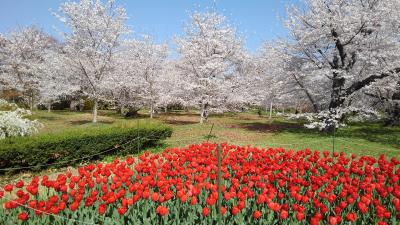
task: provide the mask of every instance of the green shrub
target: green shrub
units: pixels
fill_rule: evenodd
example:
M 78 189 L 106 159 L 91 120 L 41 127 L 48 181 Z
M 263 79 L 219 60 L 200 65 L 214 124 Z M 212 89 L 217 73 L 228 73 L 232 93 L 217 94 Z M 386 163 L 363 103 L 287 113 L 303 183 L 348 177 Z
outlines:
M 68 166 L 90 159 L 100 159 L 109 154 L 128 154 L 137 153 L 140 149 L 153 146 L 161 140 L 171 136 L 172 132 L 171 128 L 156 124 L 147 124 L 139 127 L 113 126 L 103 126 L 95 125 L 83 128 L 67 130 L 59 133 L 33 136 L 31 137 L 20 137 L 8 138 L 0 141 L 0 174 L 9 171 L 5 168 L 20 168 L 34 170 L 43 169 L 50 166 Z

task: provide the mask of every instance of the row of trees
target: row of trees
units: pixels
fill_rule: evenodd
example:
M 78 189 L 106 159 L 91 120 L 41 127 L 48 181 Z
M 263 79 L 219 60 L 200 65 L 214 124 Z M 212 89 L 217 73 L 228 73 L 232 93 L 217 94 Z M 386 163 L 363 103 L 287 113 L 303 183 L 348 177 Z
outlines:
M 126 14 L 123 8 L 115 5 L 113 0 L 104 2 L 92 0 L 82 0 L 78 2 L 68 2 L 61 5 L 58 17 L 69 30 L 61 43 L 33 26 L 0 36 L 1 89 L 18 89 L 32 108 L 36 102 L 50 104 L 62 95 L 75 95 L 91 99 L 93 103 L 93 122 L 96 122 L 98 102 L 111 102 L 122 112 L 132 113 L 143 107 L 149 107 L 151 118 L 155 109 L 176 105 L 200 109 L 200 122 L 205 120 L 209 111 L 220 112 L 234 110 L 255 105 L 269 107 L 274 103 L 286 107 L 307 106 L 313 114 L 306 115 L 310 120 L 309 126 L 328 130 L 343 123 L 349 114 L 367 115 L 377 111 L 385 112 L 388 124 L 398 124 L 400 120 L 399 36 L 400 22 L 400 1 L 393 0 L 306 0 L 302 6 L 289 8 L 285 23 L 289 36 L 264 44 L 256 54 L 250 54 L 244 50 L 244 40 L 224 16 L 214 11 L 192 14 L 184 29 L 183 35 L 175 39 L 177 59 L 169 57 L 168 45 L 155 43 L 151 37 L 131 38 L 131 32 L 125 24 Z
M 83 0 L 79 2 L 68 2 L 60 5 L 60 13 L 56 15 L 70 30 L 64 34 L 63 42 L 59 42 L 36 27 L 30 27 L 18 30 L 2 37 L 0 55 L 2 89 L 12 88 L 20 91 L 28 104 L 33 108 L 35 102 L 50 105 L 62 95 L 79 95 L 93 101 L 93 123 L 97 120 L 98 102 L 112 102 L 121 111 L 133 112 L 145 106 L 149 108 L 151 117 L 155 109 L 173 104 L 178 104 L 183 106 L 201 108 L 202 122 L 209 109 L 222 111 L 229 106 L 225 103 L 233 104 L 237 99 L 230 89 L 238 84 L 240 75 L 237 70 L 244 53 L 242 40 L 238 37 L 234 28 L 227 23 L 224 17 L 215 12 L 205 13 L 194 13 L 185 29 L 185 36 L 175 40 L 180 57 L 177 61 L 168 59 L 168 46 L 164 44 L 156 44 L 149 35 L 135 39 L 129 37 L 130 31 L 125 24 L 126 14 L 124 9 L 115 5 L 113 0 L 109 0 L 104 5 L 101 1 Z

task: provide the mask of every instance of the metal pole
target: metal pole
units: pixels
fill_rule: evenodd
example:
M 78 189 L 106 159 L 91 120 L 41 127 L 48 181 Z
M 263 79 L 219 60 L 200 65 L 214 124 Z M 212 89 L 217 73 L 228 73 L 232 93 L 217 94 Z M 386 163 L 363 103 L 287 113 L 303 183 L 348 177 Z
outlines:
M 212 131 L 214 126 L 214 123 L 213 123 L 207 138 L 207 142 L 208 142 Z
M 139 131 L 139 117 L 137 120 L 137 138 L 136 136 L 137 140 L 137 153 L 139 153 L 140 146 Z
M 333 154 L 335 151 L 335 135 L 336 125 L 334 122 L 333 129 Z
M 217 153 L 218 161 L 218 165 L 217 180 L 218 200 L 217 207 L 219 208 L 217 209 L 218 215 L 218 225 L 221 225 L 222 216 L 221 209 L 222 203 L 222 199 L 221 182 L 221 147 L 218 143 L 218 155 Z

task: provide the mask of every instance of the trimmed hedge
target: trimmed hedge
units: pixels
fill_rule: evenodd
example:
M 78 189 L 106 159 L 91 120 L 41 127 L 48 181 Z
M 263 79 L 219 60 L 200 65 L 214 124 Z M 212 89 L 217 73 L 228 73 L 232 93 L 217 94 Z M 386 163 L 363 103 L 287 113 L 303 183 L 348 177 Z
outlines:
M 8 138 L 0 141 L 0 173 L 15 171 L 14 169 L 10 170 L 6 168 L 20 168 L 23 170 L 36 170 L 43 169 L 50 166 L 67 166 L 75 164 L 85 160 L 94 159 L 100 159 L 107 155 L 115 153 L 121 154 L 136 153 L 141 149 L 153 146 L 161 140 L 171 136 L 172 132 L 171 128 L 165 126 L 154 124 L 148 124 L 145 126 L 134 127 L 112 126 L 95 126 L 84 128 L 67 130 L 59 133 L 33 136 L 31 137 L 22 137 Z

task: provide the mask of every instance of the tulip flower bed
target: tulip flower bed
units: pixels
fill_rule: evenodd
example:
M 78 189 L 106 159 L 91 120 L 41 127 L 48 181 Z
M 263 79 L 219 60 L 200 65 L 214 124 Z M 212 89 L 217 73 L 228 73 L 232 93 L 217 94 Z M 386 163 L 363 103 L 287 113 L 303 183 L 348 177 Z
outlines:
M 174 148 L 166 149 L 160 154 L 145 153 L 136 158 L 128 158 L 123 161 L 116 160 L 108 164 L 88 165 L 78 169 L 78 173 L 67 172 L 54 179 L 34 177 L 29 183 L 20 182 L 4 186 L 0 193 L 3 203 L 0 209 L 0 224 L 199 224 L 217 224 L 218 201 L 217 182 L 217 144 L 205 143 L 182 148 Z M 264 149 L 248 146 L 236 146 L 221 143 L 222 151 L 221 181 L 222 217 L 222 224 L 396 224 L 400 219 L 400 160 L 392 159 L 350 156 L 308 150 L 296 151 L 279 148 Z

